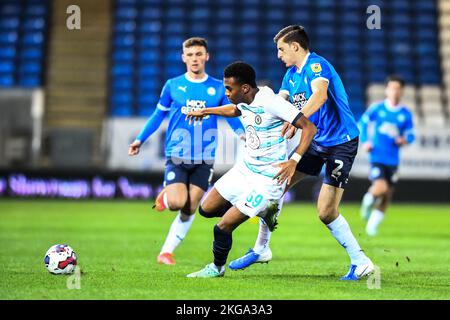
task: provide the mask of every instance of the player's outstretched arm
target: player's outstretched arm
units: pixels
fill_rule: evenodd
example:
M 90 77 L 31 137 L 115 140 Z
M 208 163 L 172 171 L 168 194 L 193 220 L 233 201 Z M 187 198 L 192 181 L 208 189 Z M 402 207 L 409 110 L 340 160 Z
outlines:
M 195 126 L 197 122 L 201 123 L 204 117 L 210 115 L 216 115 L 226 117 L 237 117 L 241 115 L 240 111 L 236 105 L 231 104 L 229 105 L 212 108 L 205 108 L 189 112 L 186 116 L 185 120 L 188 121 L 189 119 L 189 124 L 192 124 L 193 121 Z
M 288 161 L 286 161 L 277 165 L 281 168 L 279 172 L 275 175 L 273 179 L 277 179 L 279 184 L 285 183 L 286 179 L 289 185 L 295 172 L 295 170 L 297 165 L 303 155 L 309 147 L 313 139 L 317 132 L 316 126 L 300 112 L 292 124 L 297 128 L 302 129 L 302 133 L 301 137 L 300 142 L 295 152 Z

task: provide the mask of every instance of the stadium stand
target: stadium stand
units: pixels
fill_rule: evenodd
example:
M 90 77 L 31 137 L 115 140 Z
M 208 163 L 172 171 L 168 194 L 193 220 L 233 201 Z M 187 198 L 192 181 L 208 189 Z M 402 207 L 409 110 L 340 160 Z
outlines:
M 397 73 L 406 80 L 408 92 L 405 97 L 408 104 L 419 117 L 423 116 L 425 123 L 444 124 L 443 99 L 449 98 L 448 88 L 444 95 L 440 93 L 444 78 L 441 70 L 440 55 L 447 58 L 450 54 L 450 42 L 442 39 L 448 39 L 450 13 L 448 1 L 439 1 L 442 13 L 440 26 L 442 47 L 439 52 L 438 11 L 436 0 L 415 2 L 405 0 L 341 1 L 338 7 L 333 0 L 310 1 L 306 0 L 285 1 L 269 0 L 263 3 L 252 0 L 195 1 L 189 6 L 181 1 L 149 1 L 115 0 L 114 11 L 111 77 L 111 91 L 110 114 L 114 116 L 147 116 L 152 113 L 158 99 L 160 91 L 166 79 L 184 72 L 184 66 L 180 60 L 182 41 L 191 36 L 202 36 L 208 39 L 212 57 L 208 66 L 208 73 L 220 79 L 224 66 L 236 59 L 246 60 L 257 68 L 258 78 L 268 80 L 276 90 L 279 86 L 284 72 L 283 64 L 277 59 L 272 38 L 279 29 L 289 24 L 303 24 L 310 32 L 312 49 L 332 62 L 343 79 L 348 92 L 352 109 L 357 119 L 373 100 L 383 96 L 373 92 L 373 87 L 382 84 L 388 74 Z M 384 23 L 381 30 L 366 29 L 367 5 L 378 4 L 382 10 Z M 450 65 L 444 61 L 441 69 L 450 74 Z M 446 74 L 445 82 L 449 88 L 450 76 Z M 314 20 L 308 12 L 315 12 Z M 215 28 L 207 27 L 214 22 Z
M 4 0 L 0 2 L 0 88 L 15 87 L 38 87 L 43 85 L 43 80 L 45 61 L 46 39 L 48 27 L 49 7 L 49 1 L 45 0 L 32 0 L 22 1 Z

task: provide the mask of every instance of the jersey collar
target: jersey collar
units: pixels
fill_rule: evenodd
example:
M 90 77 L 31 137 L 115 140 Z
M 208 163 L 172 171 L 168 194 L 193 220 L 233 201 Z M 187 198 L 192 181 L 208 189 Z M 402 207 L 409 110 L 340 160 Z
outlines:
M 206 75 L 202 78 L 200 79 L 195 79 L 189 76 L 188 73 L 185 73 L 185 78 L 189 81 L 195 83 L 200 83 L 205 82 L 208 78 L 209 77 L 208 74 L 204 74 Z
M 299 67 L 301 68 L 297 68 L 296 72 L 298 73 L 302 73 L 301 72 L 307 61 L 311 53 L 309 51 L 306 56 L 304 58 L 301 66 Z
M 385 99 L 384 102 L 385 107 L 390 111 L 393 112 L 398 112 L 402 109 L 402 105 L 399 103 L 398 105 L 394 106 L 392 105 L 388 99 Z

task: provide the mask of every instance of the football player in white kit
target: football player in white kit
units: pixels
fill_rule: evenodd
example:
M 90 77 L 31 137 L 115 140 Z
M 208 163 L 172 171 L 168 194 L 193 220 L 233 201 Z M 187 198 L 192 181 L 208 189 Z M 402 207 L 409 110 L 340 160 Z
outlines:
M 232 232 L 242 223 L 252 217 L 261 216 L 271 231 L 275 229 L 277 210 L 267 210 L 269 206 L 276 205 L 283 195 L 285 190 L 286 182 L 289 183 L 295 171 L 295 166 L 289 166 L 293 170 L 286 170 L 287 166 L 281 169 L 275 164 L 283 162 L 293 162 L 298 163 L 304 153 L 308 148 L 317 131 L 317 127 L 289 102 L 277 95 L 268 87 L 257 88 L 255 71 L 250 65 L 243 62 L 235 62 L 226 67 L 224 71 L 224 83 L 227 97 L 233 105 L 215 108 L 207 108 L 188 113 L 191 122 L 200 121 L 205 115 L 218 115 L 228 117 L 240 117 L 246 132 L 246 146 L 244 158 L 218 180 L 201 205 L 199 209 L 200 214 L 206 217 L 223 217 L 214 227 L 214 240 L 213 244 L 214 262 L 197 272 L 192 273 L 187 276 L 204 278 L 219 277 L 224 275 L 227 257 L 232 245 Z M 296 127 L 302 129 L 301 139 L 295 153 L 288 159 L 287 141 L 280 133 L 285 121 L 291 123 Z

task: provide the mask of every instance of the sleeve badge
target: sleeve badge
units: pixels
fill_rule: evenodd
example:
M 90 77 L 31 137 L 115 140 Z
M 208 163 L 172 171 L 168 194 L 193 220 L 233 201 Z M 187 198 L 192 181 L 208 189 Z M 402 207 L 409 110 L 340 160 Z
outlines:
M 322 70 L 321 64 L 319 63 L 313 63 L 315 64 L 311 64 L 311 70 L 315 73 L 321 72 Z

